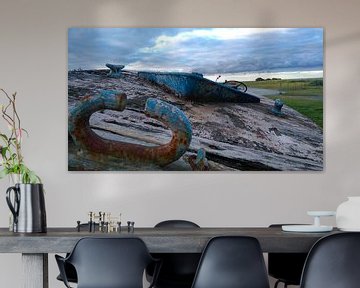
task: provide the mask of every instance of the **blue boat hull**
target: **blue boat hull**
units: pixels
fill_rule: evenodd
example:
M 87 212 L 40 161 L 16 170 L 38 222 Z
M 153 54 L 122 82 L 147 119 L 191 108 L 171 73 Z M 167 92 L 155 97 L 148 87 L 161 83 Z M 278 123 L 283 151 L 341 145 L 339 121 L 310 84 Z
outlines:
M 208 79 L 201 77 L 201 75 L 197 73 L 160 72 L 138 72 L 139 77 L 161 85 L 164 85 L 171 90 L 176 93 L 179 97 L 196 102 L 208 103 L 211 102 L 223 102 L 246 103 L 259 103 L 260 99 L 257 97 L 240 91 L 220 83 L 217 83 Z

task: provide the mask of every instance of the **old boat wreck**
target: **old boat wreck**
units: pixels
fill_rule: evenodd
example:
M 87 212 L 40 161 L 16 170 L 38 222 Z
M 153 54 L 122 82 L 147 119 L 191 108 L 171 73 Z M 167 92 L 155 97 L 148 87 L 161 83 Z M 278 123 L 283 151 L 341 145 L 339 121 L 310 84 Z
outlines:
M 252 171 L 267 170 L 299 171 L 310 170 L 318 171 L 323 169 L 323 134 L 321 129 L 309 119 L 285 105 L 279 113 L 274 113 L 274 101 L 262 96 L 248 94 L 204 78 L 199 73 L 179 73 L 135 72 L 123 70 L 118 65 L 113 73 L 106 70 L 69 71 L 68 88 L 69 110 L 69 150 L 68 166 L 69 170 L 213 170 L 227 171 L 244 170 Z

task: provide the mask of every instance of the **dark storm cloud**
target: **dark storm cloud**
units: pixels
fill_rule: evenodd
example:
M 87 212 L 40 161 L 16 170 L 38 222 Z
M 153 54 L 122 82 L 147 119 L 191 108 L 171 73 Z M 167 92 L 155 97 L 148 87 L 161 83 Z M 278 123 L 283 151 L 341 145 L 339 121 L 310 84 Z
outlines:
M 236 28 L 230 29 L 201 29 L 131 28 L 127 29 L 119 28 L 100 28 L 96 29 L 90 28 L 74 28 L 69 30 L 69 69 L 86 68 L 102 68 L 106 62 L 124 64 L 133 69 L 144 70 L 158 69 L 163 70 L 197 71 L 205 74 L 222 73 L 231 73 L 251 71 L 296 70 L 308 70 L 322 68 L 323 62 L 323 30 L 319 28 L 279 29 L 267 29 L 257 30 Z
M 171 34 L 172 33 L 176 33 L 177 29 L 173 31 L 167 31 L 167 29 L 155 28 L 75 28 L 70 28 L 68 32 L 68 41 L 69 69 L 86 68 L 91 68 L 104 67 L 105 62 L 116 62 L 124 64 L 129 64 L 140 59 L 138 53 L 138 49 L 153 44 L 153 39 L 158 35 L 165 33 Z

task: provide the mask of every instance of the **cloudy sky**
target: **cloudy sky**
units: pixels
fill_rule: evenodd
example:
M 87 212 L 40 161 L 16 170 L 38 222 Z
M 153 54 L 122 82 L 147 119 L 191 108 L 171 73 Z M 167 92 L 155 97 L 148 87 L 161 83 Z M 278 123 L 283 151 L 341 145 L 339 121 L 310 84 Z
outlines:
M 126 69 L 196 72 L 206 74 L 266 71 L 283 71 L 322 70 L 323 64 L 323 28 L 267 28 L 263 29 L 251 28 L 70 28 L 68 35 L 68 69 L 94 69 L 105 68 L 105 63 L 122 64 L 126 65 Z

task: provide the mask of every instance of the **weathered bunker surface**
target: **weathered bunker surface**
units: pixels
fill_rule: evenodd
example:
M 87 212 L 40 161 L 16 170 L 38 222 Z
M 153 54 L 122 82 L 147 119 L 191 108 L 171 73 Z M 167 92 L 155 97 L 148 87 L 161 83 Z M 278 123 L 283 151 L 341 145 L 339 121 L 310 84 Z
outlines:
M 95 71 L 75 71 L 69 72 L 68 85 L 69 109 L 84 97 L 98 94 L 103 90 L 118 90 L 123 92 L 128 96 L 125 111 L 104 110 L 94 113 L 90 119 L 90 127 L 96 134 L 105 139 L 143 145 L 151 147 L 168 143 L 171 139 L 173 133 L 161 122 L 146 116 L 144 112 L 146 100 L 151 97 L 165 101 L 177 107 L 183 111 L 190 121 L 192 126 L 192 138 L 190 146 L 186 153 L 178 160 L 164 167 L 149 164 L 143 165 L 136 164 L 108 155 L 95 155 L 77 147 L 69 136 L 69 170 L 192 170 L 188 160 L 194 157 L 200 148 L 204 148 L 211 170 L 281 170 L 294 171 L 323 169 L 323 134 L 321 129 L 310 120 L 285 105 L 281 110 L 284 114 L 281 118 L 270 112 L 275 102 L 259 95 L 260 103 L 208 102 L 199 103 L 179 96 L 170 89 L 139 77 L 136 73 L 123 72 L 121 78 L 112 78 L 107 76 L 109 70 L 97 70 Z
M 210 103 L 212 102 L 216 103 L 223 102 L 246 103 L 257 103 L 261 101 L 258 97 L 239 91 L 223 84 L 217 83 L 202 77 L 202 75 L 197 73 L 159 72 L 139 72 L 138 76 L 157 84 L 164 85 L 180 97 L 194 102 L 205 103 Z

